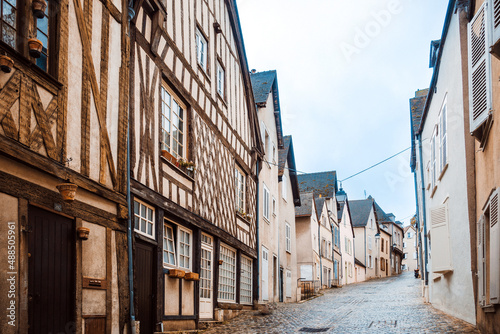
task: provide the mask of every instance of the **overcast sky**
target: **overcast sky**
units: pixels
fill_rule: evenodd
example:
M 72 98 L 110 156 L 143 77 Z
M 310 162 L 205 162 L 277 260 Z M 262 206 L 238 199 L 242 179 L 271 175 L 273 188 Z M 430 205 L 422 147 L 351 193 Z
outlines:
M 432 71 L 428 68 L 430 40 L 440 39 L 448 0 L 437 0 L 237 0 L 249 67 L 258 71 L 277 69 L 284 135 L 292 134 L 297 168 L 305 173 L 336 170 L 340 181 L 410 146 L 409 98 L 414 96 L 415 90 L 429 87 Z M 413 176 L 409 168 L 409 150 L 397 157 L 343 183 L 350 200 L 372 195 L 387 213 L 392 212 L 406 225 L 415 211 Z

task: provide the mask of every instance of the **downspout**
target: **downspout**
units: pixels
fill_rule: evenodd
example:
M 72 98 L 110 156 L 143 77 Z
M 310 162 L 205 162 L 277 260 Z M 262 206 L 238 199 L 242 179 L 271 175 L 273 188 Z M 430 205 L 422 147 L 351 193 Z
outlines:
M 256 237 L 257 255 L 256 264 L 257 268 L 257 272 L 260 273 L 261 271 L 259 270 L 260 266 L 260 254 L 261 256 L 260 247 L 259 226 L 259 216 L 260 218 L 259 209 L 259 193 L 260 195 L 259 187 L 260 183 L 259 176 L 260 172 L 259 167 L 259 159 L 257 159 L 256 164 L 257 185 L 256 186 Z M 257 288 L 258 300 L 260 300 L 260 278 L 258 275 L 257 280 Z
M 134 297 L 133 265 L 132 242 L 132 224 L 131 195 L 130 185 L 131 181 L 130 158 L 130 120 L 127 123 L 127 185 L 126 194 L 128 210 L 127 242 L 128 252 L 128 267 L 129 285 L 130 307 L 130 319 L 131 333 L 136 334 L 135 320 Z M 135 15 L 133 8 L 133 0 L 130 0 L 128 7 L 128 21 L 127 19 L 129 38 L 130 36 L 130 21 Z M 128 104 L 128 111 L 127 116 L 131 115 L 130 114 L 130 104 Z
M 320 287 L 322 287 L 323 280 L 322 279 L 322 273 L 323 269 L 322 262 L 321 242 L 321 232 L 320 234 L 321 228 L 321 223 L 319 219 L 318 222 L 318 242 L 319 250 L 320 268 Z M 314 202 L 314 199 L 313 200 Z
M 420 241 L 420 218 L 419 205 L 418 186 L 417 177 L 417 173 L 414 169 L 413 171 L 414 177 L 414 184 L 416 203 L 416 216 L 415 227 L 417 234 L 416 232 L 417 243 L 420 247 L 419 248 L 421 251 L 421 247 L 422 243 Z M 422 256 L 420 253 L 419 260 L 420 268 L 423 268 L 423 262 Z M 421 170 L 424 166 L 420 166 Z M 423 179 L 422 182 L 423 184 Z M 423 280 L 423 275 L 422 278 Z
M 424 275 L 425 285 L 428 286 L 428 273 L 427 269 L 428 261 L 428 255 L 427 232 L 427 227 L 426 216 L 425 211 L 426 213 L 425 196 L 425 188 L 424 175 L 422 165 L 423 167 L 422 150 L 422 146 L 421 133 L 417 136 L 419 143 L 419 159 L 422 184 L 422 214 L 424 234 L 424 243 L 425 247 L 424 262 Z

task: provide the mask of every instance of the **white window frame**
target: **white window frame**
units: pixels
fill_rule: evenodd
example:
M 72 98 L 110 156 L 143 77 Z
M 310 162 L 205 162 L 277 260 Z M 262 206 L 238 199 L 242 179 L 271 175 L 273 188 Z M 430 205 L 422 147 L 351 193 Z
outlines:
M 236 190 L 235 207 L 238 212 L 245 212 L 245 188 L 246 176 L 244 172 L 236 165 L 235 168 L 235 185 Z
M 436 150 L 438 146 L 438 137 L 439 131 L 437 125 L 436 125 L 433 131 L 430 144 L 431 144 L 431 158 L 430 156 L 431 162 L 431 194 L 434 194 L 433 193 L 435 186 L 436 188 L 438 175 L 437 174 L 437 168 L 439 165 L 439 158 L 437 153 Z
M 136 233 L 146 236 L 148 238 L 155 240 L 155 208 L 137 199 L 134 199 L 134 229 Z M 145 207 L 146 211 L 146 215 L 144 218 L 142 215 L 142 207 Z M 148 232 L 148 226 L 150 223 L 152 226 L 152 231 L 150 235 Z M 145 224 L 145 231 L 141 231 L 141 227 L 143 220 Z M 136 202 L 139 206 L 139 213 L 136 212 Z M 149 219 L 148 214 L 149 210 L 151 210 L 151 220 Z M 139 224 L 137 229 L 136 225 L 137 220 Z
M 253 292 L 252 288 L 253 284 L 253 277 L 252 275 L 253 263 L 252 259 L 242 255 L 241 258 L 241 266 L 240 289 L 240 302 L 243 304 L 252 304 L 253 298 Z
M 208 44 L 207 40 L 203 34 L 201 32 L 199 28 L 197 28 L 196 31 L 196 43 L 197 61 L 201 68 L 206 72 L 207 72 L 208 59 Z
M 439 117 L 439 135 L 440 141 L 439 139 L 440 163 L 440 173 L 444 173 L 443 172 L 448 162 L 447 138 L 447 99 L 445 98 Z
M 193 234 L 191 230 L 184 227 L 164 217 L 164 227 L 163 260 L 163 264 L 165 268 L 177 268 L 190 272 L 192 269 L 193 247 Z M 169 227 L 172 231 L 174 249 L 174 253 L 175 265 L 164 261 L 165 251 L 165 240 L 166 238 L 168 243 L 168 239 L 167 236 L 165 232 Z M 187 244 L 181 241 L 181 234 L 183 233 L 189 235 L 189 243 Z M 181 254 L 181 244 L 187 245 L 188 249 L 188 254 Z M 187 258 L 187 265 L 180 266 L 182 256 L 185 262 Z M 170 252 L 167 250 L 168 253 L 172 253 Z
M 220 260 L 222 260 L 222 264 L 219 267 L 219 275 L 218 300 L 226 302 L 236 302 L 236 268 L 237 254 L 235 249 L 226 245 L 221 243 L 220 246 Z M 232 263 L 229 263 L 229 260 L 232 260 Z M 232 271 L 230 270 L 232 267 Z
M 187 147 L 187 108 L 185 104 L 181 102 L 180 98 L 163 82 L 160 89 L 161 109 L 161 122 L 160 145 L 161 149 L 169 152 L 177 159 L 186 157 Z
M 169 224 L 164 223 L 163 247 L 163 263 L 164 267 L 170 267 L 168 266 L 176 267 L 177 263 L 176 246 L 176 242 L 175 233 L 173 227 Z M 169 261 L 170 257 L 170 254 L 174 255 L 173 256 L 173 263 L 168 262 L 170 261 L 165 262 L 165 254 L 167 254 L 167 258 Z M 172 251 L 168 249 L 168 244 L 171 243 L 172 249 L 173 247 Z M 171 238 L 168 237 L 168 233 L 167 232 L 169 229 L 171 232 Z
M 225 93 L 224 95 L 225 89 L 225 72 L 224 67 L 219 63 L 221 62 L 217 61 L 217 92 L 223 100 L 224 98 L 225 100 Z
M 267 221 L 268 223 L 270 220 L 270 192 L 264 182 L 263 185 L 263 216 Z
M 286 248 L 286 252 L 291 253 L 291 226 L 286 221 L 285 226 L 285 230 Z
M 277 204 L 276 200 L 274 196 L 272 196 L 272 212 L 273 216 L 276 216 L 277 210 L 276 212 L 277 207 L 276 209 Z

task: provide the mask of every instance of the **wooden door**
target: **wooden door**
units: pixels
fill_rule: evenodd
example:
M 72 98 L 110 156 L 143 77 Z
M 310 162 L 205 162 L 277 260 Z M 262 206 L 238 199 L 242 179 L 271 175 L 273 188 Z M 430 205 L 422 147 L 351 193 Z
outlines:
M 135 286 L 135 290 L 137 294 L 137 304 L 136 317 L 139 322 L 140 320 L 140 334 L 152 334 L 155 329 L 155 312 L 154 303 L 155 299 L 154 280 L 155 267 L 154 256 L 154 246 L 146 243 L 138 242 L 136 243 L 135 262 L 136 271 L 135 275 L 136 279 Z
M 28 264 L 28 315 L 29 333 L 72 333 L 77 329 L 74 321 L 75 279 L 74 267 L 75 259 L 74 253 L 75 241 L 74 222 L 70 219 L 58 215 L 35 207 L 29 207 L 28 248 L 29 255 Z
M 212 295 L 213 287 L 213 239 L 205 234 L 202 234 L 201 262 L 200 279 L 200 313 L 199 317 L 202 319 L 213 319 L 213 300 Z

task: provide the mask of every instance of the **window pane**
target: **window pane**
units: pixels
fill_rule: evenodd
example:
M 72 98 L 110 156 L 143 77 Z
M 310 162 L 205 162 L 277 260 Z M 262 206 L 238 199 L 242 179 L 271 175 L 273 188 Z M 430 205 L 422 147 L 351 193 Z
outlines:
M 149 208 L 146 210 L 148 211 L 148 215 L 147 219 L 150 221 L 153 221 L 153 211 Z
M 42 70 L 47 71 L 47 55 L 43 53 L 42 53 L 40 57 L 36 59 L 36 65 L 42 69 Z
M 135 221 L 134 228 L 138 230 L 139 228 L 139 219 L 136 215 L 134 218 Z
M 146 210 L 147 208 L 143 205 L 141 205 L 141 217 L 144 218 L 146 217 Z
M 10 26 L 15 27 L 16 25 L 16 11 L 14 7 L 10 5 L 6 2 L 4 2 L 3 5 L 3 13 L 2 17 L 4 22 L 8 23 Z
M 153 234 L 152 230 L 152 226 L 154 226 L 150 223 L 146 224 L 149 226 L 147 226 L 148 230 L 147 232 L 150 236 L 151 235 Z
M 134 201 L 134 212 L 135 214 L 139 214 L 139 208 L 140 204 L 138 202 Z
M 2 33 L 2 39 L 5 43 L 9 45 L 13 48 L 15 48 L 16 45 L 15 30 L 5 24 L 1 26 L 3 26 Z
M 146 221 L 143 219 L 141 219 L 141 225 L 140 230 L 145 233 L 146 231 Z

